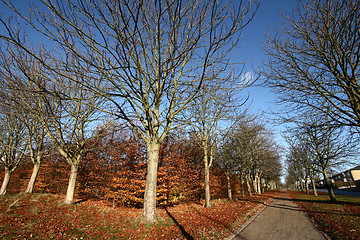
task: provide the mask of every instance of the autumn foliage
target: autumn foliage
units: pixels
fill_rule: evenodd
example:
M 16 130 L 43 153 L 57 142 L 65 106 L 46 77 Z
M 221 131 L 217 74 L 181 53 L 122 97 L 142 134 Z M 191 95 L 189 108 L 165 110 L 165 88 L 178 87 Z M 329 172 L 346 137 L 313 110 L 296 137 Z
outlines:
M 106 200 L 115 205 L 134 207 L 141 207 L 143 202 L 146 176 L 146 147 L 139 137 L 133 134 L 118 134 L 111 137 L 101 137 L 95 138 L 88 142 L 91 150 L 83 157 L 80 165 L 76 188 L 76 199 L 97 199 Z M 174 205 L 181 202 L 194 201 L 201 201 L 204 194 L 202 152 L 197 142 L 186 140 L 175 140 L 168 138 L 162 146 L 160 151 L 157 190 L 157 205 L 162 206 Z M 68 181 L 69 166 L 55 149 L 44 161 L 41 167 L 34 191 L 41 193 L 56 193 L 65 194 Z M 13 175 L 7 192 L 15 193 L 24 190 L 32 170 L 32 164 L 25 161 Z M 211 173 L 211 188 L 213 197 L 226 197 L 226 181 L 224 173 L 219 168 L 214 168 Z

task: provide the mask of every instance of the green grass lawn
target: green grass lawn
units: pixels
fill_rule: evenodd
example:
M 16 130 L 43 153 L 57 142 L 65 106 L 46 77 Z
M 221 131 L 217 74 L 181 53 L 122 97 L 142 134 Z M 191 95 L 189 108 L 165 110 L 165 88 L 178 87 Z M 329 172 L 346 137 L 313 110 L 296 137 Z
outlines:
M 310 194 L 308 195 L 302 192 L 292 191 L 291 195 L 294 200 L 300 207 L 306 211 L 306 213 L 318 227 L 322 231 L 327 233 L 331 239 L 360 239 L 360 197 L 344 196 L 336 196 L 337 202 L 335 203 L 330 202 L 330 197 L 326 194 L 321 194 L 316 197 Z

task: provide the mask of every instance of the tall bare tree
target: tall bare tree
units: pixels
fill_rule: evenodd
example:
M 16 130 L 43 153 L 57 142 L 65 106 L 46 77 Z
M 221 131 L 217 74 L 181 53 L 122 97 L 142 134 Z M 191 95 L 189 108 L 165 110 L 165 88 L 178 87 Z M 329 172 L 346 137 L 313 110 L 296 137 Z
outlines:
M 265 125 L 254 118 L 254 117 L 247 116 L 244 118 L 239 120 L 227 133 L 221 152 L 223 153 L 220 155 L 226 159 L 221 160 L 226 163 L 231 170 L 230 171 L 239 175 L 239 179 L 241 182 L 241 186 L 245 181 L 249 195 L 252 195 L 252 189 L 254 189 L 256 193 L 261 193 L 263 189 L 262 183 L 268 183 L 271 181 L 278 182 L 281 172 L 279 149 L 274 140 L 270 131 L 266 130 Z M 242 196 L 244 196 L 244 191 L 242 186 L 241 191 Z
M 144 200 L 144 217 L 149 221 L 156 221 L 156 185 L 159 151 L 161 144 L 170 130 L 176 115 L 180 113 L 197 94 L 200 87 L 206 79 L 209 68 L 223 70 L 230 62 L 229 53 L 236 45 L 239 39 L 241 30 L 251 21 L 258 6 L 257 2 L 202 0 L 175 1 L 157 0 L 146 1 L 124 0 L 117 1 L 71 0 L 58 1 L 44 0 L 42 8 L 31 8 L 30 16 L 20 13 L 10 1 L 5 2 L 26 23 L 60 48 L 76 57 L 76 67 L 80 68 L 85 64 L 90 64 L 94 79 L 81 83 L 89 89 L 109 101 L 110 107 L 103 110 L 125 120 L 142 138 L 146 143 L 148 157 L 146 186 Z M 12 43 L 26 48 L 22 41 L 21 34 L 9 21 L 1 20 L 8 32 L 1 37 Z M 66 68 L 75 64 L 71 59 L 62 65 Z M 58 70 L 47 66 L 54 71 Z
M 296 117 L 317 114 L 325 114 L 335 125 L 360 127 L 360 96 L 359 75 L 360 53 L 360 2 L 356 0 L 309 0 L 299 2 L 298 6 L 292 15 L 284 16 L 284 29 L 278 30 L 275 35 L 267 37 L 267 44 L 265 49 L 269 57 L 263 72 L 267 79 L 266 83 L 279 97 L 279 102 L 288 103 L 286 112 L 296 111 Z
M 6 193 L 7 188 L 12 172 L 17 168 L 21 161 L 24 157 L 27 145 L 26 144 L 26 128 L 21 119 L 17 117 L 7 103 L 3 101 L 0 108 L 0 133 L 1 131 L 0 140 L 0 160 L 4 167 L 5 173 L 2 185 L 0 191 L 0 196 Z
M 28 193 L 32 193 L 33 191 L 37 176 L 40 169 L 40 166 L 43 160 L 49 153 L 51 144 L 49 142 L 45 129 L 37 119 L 36 117 L 30 117 L 30 114 L 26 114 L 26 116 L 22 116 L 21 120 L 22 119 L 27 129 L 28 134 L 27 137 L 27 142 L 30 160 L 32 161 L 33 165 L 33 171 L 26 189 L 25 192 Z
M 8 83 L 8 88 L 15 92 L 16 96 L 11 99 L 14 107 L 13 111 L 18 112 L 22 109 L 29 117 L 21 119 L 25 125 L 26 123 L 29 130 L 29 137 L 28 142 L 30 149 L 30 156 L 34 164 L 34 179 L 44 153 L 44 143 L 45 133 L 51 141 L 54 146 L 66 160 L 71 167 L 71 172 L 65 200 L 65 203 L 70 204 L 73 200 L 78 169 L 81 158 L 88 150 L 85 146 L 87 135 L 88 125 L 97 118 L 97 109 L 102 101 L 92 93 L 84 88 L 80 81 L 85 81 L 89 73 L 78 71 L 76 75 L 69 75 L 74 72 L 60 74 L 60 68 L 57 61 L 54 61 L 53 56 L 40 53 L 37 55 L 38 59 L 17 46 L 7 47 L 8 62 L 3 64 L 4 68 L 2 74 Z M 42 64 L 46 62 L 48 66 L 59 69 L 57 72 L 51 71 Z M 30 192 L 33 179 L 31 179 L 27 191 Z M 76 78 L 78 80 L 69 82 L 70 77 Z M 41 53 L 41 48 L 36 50 Z
M 308 187 L 307 185 L 309 177 L 313 188 L 314 196 L 317 196 L 317 192 L 315 182 L 315 175 L 321 172 L 316 164 L 315 166 L 313 159 L 316 157 L 312 153 L 311 149 L 311 145 L 308 144 L 308 140 L 306 140 L 307 135 L 300 132 L 295 129 L 287 129 L 286 132 L 291 136 L 284 136 L 289 146 L 289 152 L 287 158 L 287 163 L 294 165 L 298 165 L 299 170 L 301 176 L 304 177 L 307 193 L 308 191 Z
M 341 128 L 335 128 L 330 124 L 329 124 L 327 119 L 324 120 L 319 117 L 308 118 L 308 123 L 299 125 L 296 134 L 296 138 L 301 141 L 301 145 L 306 145 L 307 153 L 306 153 L 310 158 L 310 163 L 313 169 L 319 170 L 322 174 L 327 187 L 330 199 L 334 202 L 336 201 L 335 195 L 333 190 L 333 186 L 328 173 L 330 169 L 333 169 L 340 166 L 345 163 L 349 162 L 356 154 L 357 150 L 356 144 L 353 140 L 351 135 L 346 134 Z M 304 166 L 303 157 L 300 158 L 295 154 L 296 159 L 300 164 L 304 170 L 304 179 L 308 169 Z
M 35 104 L 29 99 L 33 99 L 31 93 L 24 87 L 20 93 L 19 89 L 14 86 L 21 82 L 16 83 L 19 79 L 15 76 L 22 71 L 15 66 L 18 66 L 16 59 L 12 57 L 14 52 L 10 49 L 6 48 L 6 43 L 0 53 L 0 61 L 1 77 L 3 80 L 1 88 L 13 93 L 2 96 L 3 101 L 8 101 L 9 109 L 18 120 L 21 121 L 27 131 L 26 140 L 28 147 L 28 152 L 26 153 L 30 158 L 34 166 L 32 174 L 25 192 L 30 194 L 33 190 L 34 186 L 40 167 L 42 160 L 46 156 L 49 149 L 49 145 L 46 140 L 46 132 L 38 120 L 36 116 L 32 114 L 32 110 L 35 108 Z M 28 99 L 28 105 L 22 104 L 22 99 Z
M 210 169 L 216 156 L 217 148 L 221 139 L 225 132 L 229 129 L 236 118 L 236 113 L 239 109 L 246 101 L 240 101 L 238 96 L 241 90 L 251 85 L 251 83 L 231 74 L 224 78 L 219 78 L 213 77 L 212 81 L 206 82 L 202 86 L 198 96 L 192 101 L 186 113 L 189 125 L 193 130 L 197 139 L 201 144 L 203 152 L 205 197 L 205 206 L 210 207 L 211 192 L 210 191 Z

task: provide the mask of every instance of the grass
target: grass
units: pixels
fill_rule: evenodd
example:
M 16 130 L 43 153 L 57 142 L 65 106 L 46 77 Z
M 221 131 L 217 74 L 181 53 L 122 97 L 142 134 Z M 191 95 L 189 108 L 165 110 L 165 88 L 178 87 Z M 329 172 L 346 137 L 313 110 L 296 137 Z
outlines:
M 211 201 L 212 207 L 206 208 L 197 203 L 191 202 L 157 209 L 158 222 L 153 224 L 146 223 L 142 219 L 142 209 L 115 207 L 106 202 L 89 200 L 66 206 L 62 203 L 64 196 L 48 194 L 22 194 L 0 196 L 0 239 L 119 239 L 221 239 L 227 236 L 255 213 L 267 201 L 271 199 L 271 195 L 261 195 L 252 197 L 242 198 L 235 201 L 224 199 Z
M 338 202 L 332 203 L 327 194 L 321 194 L 317 197 L 300 192 L 292 191 L 291 195 L 294 200 L 300 207 L 306 211 L 306 213 L 317 226 L 319 229 L 328 234 L 331 239 L 360 239 L 360 197 L 342 196 L 336 196 Z

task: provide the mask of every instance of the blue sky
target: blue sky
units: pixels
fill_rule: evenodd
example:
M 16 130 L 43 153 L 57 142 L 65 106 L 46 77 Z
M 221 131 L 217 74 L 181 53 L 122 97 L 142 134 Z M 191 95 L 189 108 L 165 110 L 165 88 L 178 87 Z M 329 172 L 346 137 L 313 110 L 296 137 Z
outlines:
M 239 50 L 235 60 L 238 61 L 247 61 L 245 69 L 246 72 L 252 72 L 253 67 L 255 69 L 261 66 L 262 61 L 266 60 L 266 57 L 262 48 L 263 44 L 261 41 L 265 39 L 265 33 L 269 31 L 272 28 L 281 28 L 282 16 L 281 18 L 280 13 L 290 13 L 296 6 L 297 0 L 262 0 L 259 8 L 252 22 L 244 29 L 242 38 L 240 42 L 241 49 Z M 252 87 L 241 94 L 250 94 L 251 110 L 254 113 L 269 112 L 269 110 L 275 110 L 280 106 L 275 106 L 274 102 L 275 96 L 267 89 L 263 87 Z M 15 0 L 14 4 L 24 9 L 28 7 L 28 2 L 24 3 L 21 5 L 19 0 Z M 265 114 L 267 119 L 271 119 L 271 114 Z M 36 3 L 37 1 L 32 0 L 31 3 Z M 277 139 L 282 140 L 278 135 Z
M 252 22 L 244 29 L 241 41 L 241 48 L 237 57 L 240 60 L 249 62 L 246 64 L 245 71 L 251 72 L 255 69 L 259 68 L 266 57 L 262 48 L 264 46 L 265 34 L 275 28 L 281 28 L 282 18 L 280 14 L 288 14 L 292 12 L 292 10 L 296 8 L 297 0 L 262 0 L 259 8 Z M 267 88 L 261 87 L 251 87 L 244 94 L 250 93 L 251 111 L 254 113 L 258 113 L 265 112 L 265 117 L 267 120 L 271 118 L 270 110 L 275 111 L 281 107 L 274 104 L 275 96 Z M 279 132 L 282 127 L 275 127 L 273 128 L 277 129 L 277 139 L 281 144 L 283 140 L 280 136 Z

